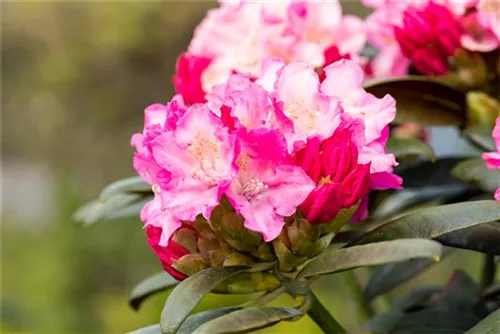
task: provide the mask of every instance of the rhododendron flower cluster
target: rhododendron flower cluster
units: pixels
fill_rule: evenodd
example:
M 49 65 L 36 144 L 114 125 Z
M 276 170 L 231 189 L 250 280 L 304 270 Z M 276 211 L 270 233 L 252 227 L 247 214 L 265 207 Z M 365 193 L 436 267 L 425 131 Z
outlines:
M 495 152 L 483 153 L 483 159 L 486 161 L 488 168 L 500 168 L 500 117 L 498 117 L 496 121 L 496 125 L 494 129 L 492 134 L 494 139 L 497 151 L 498 152 Z M 495 199 L 500 202 L 500 187 L 495 193 Z
M 351 208 L 364 200 L 371 189 L 399 188 L 402 180 L 391 172 L 396 163 L 393 155 L 386 152 L 385 146 L 388 135 L 388 123 L 392 121 L 396 112 L 394 99 L 388 95 L 380 99 L 368 93 L 361 87 L 364 71 L 351 60 L 341 60 L 325 68 L 323 83 L 311 65 L 296 62 L 287 64 L 273 58 L 264 61 L 261 77 L 257 80 L 241 74 L 233 74 L 226 83 L 214 87 L 212 94 L 207 95 L 208 102 L 186 106 L 180 94 L 166 105 L 156 104 L 146 108 L 144 131 L 132 137 L 132 144 L 137 150 L 134 160 L 134 167 L 144 180 L 152 185 L 156 197 L 142 209 L 141 218 L 150 232 L 150 241 L 155 251 L 170 254 L 172 259 L 184 254 L 180 248 L 168 241 L 183 224 L 190 224 L 200 217 L 210 221 L 214 211 L 224 199 L 242 220 L 245 229 L 259 233 L 265 242 L 270 242 L 280 235 L 287 218 L 297 214 L 302 215 L 312 224 L 329 222 L 343 209 Z M 161 259 L 166 267 L 171 262 Z M 364 206 L 360 208 L 362 216 L 366 210 Z
M 261 62 L 268 57 L 279 57 L 288 63 L 295 61 L 303 61 L 320 70 L 326 66 L 342 58 L 357 59 L 359 54 L 365 43 L 364 26 L 362 20 L 354 16 L 342 15 L 342 9 L 338 1 L 319 2 L 305 1 L 282 1 L 278 2 L 266 1 L 221 1 L 220 7 L 210 11 L 198 27 L 186 53 L 179 57 L 174 82 L 177 92 L 184 96 L 187 104 L 203 101 L 204 93 L 210 93 L 213 86 L 226 82 L 232 73 L 241 73 L 256 78 L 261 76 Z
M 426 75 L 444 75 L 450 70 L 450 60 L 459 48 L 479 52 L 490 52 L 500 47 L 500 10 L 497 0 L 468 0 L 456 1 L 416 0 L 400 1 L 388 0 L 380 1 L 364 0 L 365 5 L 375 8 L 373 13 L 367 18 L 366 25 L 368 42 L 382 51 L 370 66 L 375 77 L 406 75 L 411 63 L 419 73 Z

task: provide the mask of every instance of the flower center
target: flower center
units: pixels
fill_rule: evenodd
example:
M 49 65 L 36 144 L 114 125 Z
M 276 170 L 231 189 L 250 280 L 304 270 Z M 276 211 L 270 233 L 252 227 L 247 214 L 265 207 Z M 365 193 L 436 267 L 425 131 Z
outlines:
M 495 1 L 480 1 L 479 5 L 479 9 L 482 11 L 494 14 L 496 14 L 496 16 L 500 16 L 499 7 L 498 3 Z
M 250 201 L 254 199 L 260 199 L 262 195 L 262 191 L 263 193 L 268 187 L 269 186 L 265 184 L 256 178 L 252 178 L 243 186 L 241 195 L 242 194 L 248 201 Z
M 319 181 L 318 182 L 318 186 L 321 186 L 327 183 L 333 183 L 331 179 L 331 176 L 329 175 L 325 177 L 321 177 Z
M 197 167 L 193 170 L 192 174 L 195 178 L 209 185 L 210 186 L 214 186 L 218 184 L 222 179 L 222 177 L 216 174 L 215 171 L 206 171 L 198 167 Z
M 317 116 L 318 110 L 313 107 L 308 105 L 302 100 L 292 101 L 286 102 L 284 110 L 287 117 L 291 119 L 296 127 L 300 128 L 302 131 L 307 133 L 311 131 L 315 128 L 317 120 Z

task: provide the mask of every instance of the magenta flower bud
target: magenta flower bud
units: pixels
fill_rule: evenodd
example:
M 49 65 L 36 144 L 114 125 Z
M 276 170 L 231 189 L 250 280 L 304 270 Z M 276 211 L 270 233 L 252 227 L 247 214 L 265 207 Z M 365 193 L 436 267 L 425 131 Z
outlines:
M 357 203 L 368 194 L 370 183 L 370 169 L 369 165 L 358 164 L 358 150 L 354 141 L 352 131 L 346 127 L 335 131 L 333 135 L 320 143 L 318 138 L 311 139 L 296 155 L 296 161 L 315 182 L 317 186 L 300 206 L 305 216 L 310 223 L 326 223 L 332 221 L 342 208 L 349 208 Z
M 161 246 L 158 244 L 160 240 L 162 229 L 158 227 L 152 226 L 148 226 L 146 229 L 146 233 L 148 237 L 148 242 L 150 246 L 160 260 L 163 268 L 167 272 L 173 277 L 178 280 L 183 280 L 188 277 L 174 268 L 173 265 L 174 261 L 179 259 L 185 255 L 189 254 L 190 252 L 180 245 L 174 241 L 170 240 L 167 246 Z
M 187 53 L 181 54 L 177 60 L 176 69 L 176 73 L 173 79 L 176 92 L 184 97 L 186 104 L 190 105 L 196 103 L 201 103 L 205 102 L 205 91 L 203 90 L 201 78 L 202 74 L 211 62 L 210 58 L 192 55 Z
M 417 70 L 424 75 L 442 75 L 448 72 L 449 68 L 448 63 L 448 59 L 454 55 L 456 50 L 461 47 L 461 37 L 464 31 L 458 18 L 445 6 L 430 1 L 423 9 L 418 9 L 410 6 L 403 14 L 403 26 L 394 28 L 395 37 L 401 48 L 404 55 L 410 59 Z

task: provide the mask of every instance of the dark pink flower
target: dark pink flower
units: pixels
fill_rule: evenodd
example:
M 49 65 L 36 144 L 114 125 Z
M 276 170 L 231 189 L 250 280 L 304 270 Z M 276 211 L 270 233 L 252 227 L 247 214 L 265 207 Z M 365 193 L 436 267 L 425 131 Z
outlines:
M 182 95 L 187 104 L 201 103 L 205 102 L 205 92 L 202 86 L 202 74 L 211 62 L 210 58 L 198 56 L 186 53 L 182 53 L 177 60 L 176 69 L 176 73 L 173 79 L 174 86 L 177 93 Z
M 368 194 L 370 187 L 370 164 L 358 164 L 358 146 L 353 136 L 353 130 L 344 126 L 336 130 L 332 136 L 321 142 L 317 137 L 308 141 L 304 147 L 298 150 L 295 156 L 296 161 L 305 171 L 317 185 L 300 207 L 308 221 L 315 223 L 325 223 L 333 220 L 342 208 L 349 208 L 357 203 Z
M 448 58 L 453 56 L 457 48 L 461 47 L 461 37 L 463 29 L 459 20 L 450 9 L 445 6 L 430 1 L 422 10 L 411 6 L 403 13 L 403 22 L 402 26 L 395 27 L 395 37 L 401 48 L 404 55 L 410 59 L 417 70 L 421 73 L 427 75 L 442 75 L 448 72 L 449 68 L 448 63 Z
M 148 242 L 150 246 L 160 260 L 163 268 L 167 272 L 173 277 L 178 280 L 182 280 L 188 277 L 174 268 L 173 267 L 173 261 L 177 260 L 190 252 L 177 243 L 172 240 L 169 241 L 167 246 L 160 246 L 159 244 L 162 234 L 162 228 L 150 225 L 146 227 L 146 233 L 148 237 Z
M 326 77 L 326 75 L 324 71 L 324 68 L 333 63 L 338 61 L 342 59 L 351 59 L 351 56 L 348 54 L 341 54 L 338 47 L 335 45 L 331 45 L 331 46 L 325 49 L 324 52 L 324 58 L 325 60 L 323 66 L 318 69 L 317 70 L 320 81 L 321 83 Z

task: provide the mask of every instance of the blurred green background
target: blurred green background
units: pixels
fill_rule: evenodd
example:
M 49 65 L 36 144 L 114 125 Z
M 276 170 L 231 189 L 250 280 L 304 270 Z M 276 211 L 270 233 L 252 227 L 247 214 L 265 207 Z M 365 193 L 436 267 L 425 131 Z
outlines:
M 143 107 L 155 102 L 166 103 L 173 94 L 171 82 L 176 58 L 187 46 L 193 30 L 208 8 L 216 5 L 212 2 L 4 2 L 2 8 L 2 260 L 1 330 L 6 333 L 121 333 L 157 322 L 166 294 L 157 295 L 146 302 L 139 312 L 131 311 L 126 302 L 129 291 L 140 280 L 160 270 L 159 264 L 147 246 L 140 221 L 136 219 L 102 223 L 89 228 L 76 227 L 71 221 L 71 214 L 80 205 L 96 195 L 103 186 L 116 179 L 133 175 L 129 142 L 131 134 L 142 129 Z M 346 273 L 323 278 L 314 285 L 319 297 L 343 325 L 351 329 L 364 320 L 364 316 L 352 301 L 353 292 L 346 283 Z M 476 279 L 480 263 L 478 254 L 460 251 L 390 295 L 395 298 L 423 281 L 443 284 L 455 268 L 467 269 Z M 267 333 L 314 333 L 319 331 L 307 317 L 295 323 L 285 323 L 263 331 Z M 197 309 L 224 305 L 244 301 L 244 296 L 222 297 L 209 296 Z M 343 3 L 349 12 L 359 12 L 359 3 Z M 367 271 L 355 271 L 360 280 L 365 279 Z M 275 303 L 285 304 L 290 301 L 284 297 Z

